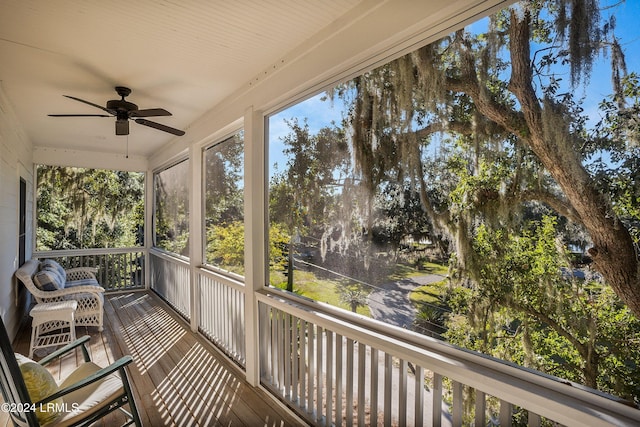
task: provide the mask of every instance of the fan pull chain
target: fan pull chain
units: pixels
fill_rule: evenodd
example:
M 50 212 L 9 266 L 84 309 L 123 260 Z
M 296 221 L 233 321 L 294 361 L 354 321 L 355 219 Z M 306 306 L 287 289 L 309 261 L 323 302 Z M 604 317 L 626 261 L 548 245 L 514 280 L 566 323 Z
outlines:
M 128 160 L 129 156 L 129 135 L 126 135 L 126 157 Z

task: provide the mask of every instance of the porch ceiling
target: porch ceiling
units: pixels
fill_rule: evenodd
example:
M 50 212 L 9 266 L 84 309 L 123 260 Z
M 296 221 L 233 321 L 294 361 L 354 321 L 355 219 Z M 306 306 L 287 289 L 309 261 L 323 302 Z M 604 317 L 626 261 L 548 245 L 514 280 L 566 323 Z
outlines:
M 0 83 L 22 126 L 34 146 L 84 151 L 123 153 L 128 145 L 129 154 L 148 158 L 174 139 L 173 135 L 132 123 L 129 137 L 115 136 L 114 118 L 51 118 L 47 114 L 101 114 L 100 110 L 61 96 L 70 95 L 101 105 L 112 99 L 118 99 L 113 87 L 120 85 L 134 90 L 128 99 L 143 109 L 159 107 L 169 110 L 174 116 L 151 118 L 157 122 L 189 131 L 189 126 L 225 99 L 247 87 L 252 80 L 300 46 L 313 46 L 327 38 L 327 27 L 337 28 L 333 34 L 357 21 L 367 21 L 370 10 L 394 3 L 396 8 L 417 8 L 416 3 L 394 0 L 333 0 L 311 1 L 287 0 L 236 1 L 218 0 L 140 0 L 136 1 L 36 0 L 0 0 Z M 420 3 L 420 12 L 426 17 L 436 15 L 453 2 L 439 0 Z M 389 25 L 402 29 L 406 26 L 390 17 Z M 477 0 L 453 1 L 458 5 L 483 3 Z M 371 20 L 371 26 L 379 25 L 379 21 Z M 336 64 L 326 64 L 327 70 Z

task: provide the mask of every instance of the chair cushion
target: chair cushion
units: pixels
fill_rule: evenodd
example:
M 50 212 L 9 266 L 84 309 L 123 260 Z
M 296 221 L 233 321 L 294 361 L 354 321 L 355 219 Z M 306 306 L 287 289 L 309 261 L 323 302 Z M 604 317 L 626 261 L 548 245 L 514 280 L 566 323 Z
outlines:
M 63 283 L 66 282 L 67 277 L 66 276 L 66 270 L 56 261 L 52 259 L 45 259 L 41 261 L 40 265 L 40 269 L 47 268 L 55 270 L 59 274 L 62 279 Z
M 43 266 L 41 270 L 34 274 L 33 280 L 36 286 L 40 289 L 46 291 L 52 291 L 65 288 L 65 281 L 63 278 L 55 268 L 50 266 Z
M 109 403 L 124 392 L 123 386 L 123 382 L 117 374 L 111 374 L 103 379 L 95 382 L 75 391 L 65 395 L 65 406 L 69 409 L 64 414 L 62 418 L 57 421 L 56 426 L 67 426 L 109 405 Z M 60 385 L 60 389 L 67 387 L 94 374 L 102 368 L 91 361 L 82 364 L 71 373 Z
M 57 385 L 51 373 L 44 367 L 30 359 L 20 354 L 16 354 L 16 359 L 19 366 L 30 397 L 33 403 L 37 402 L 58 391 Z M 63 406 L 63 400 L 59 398 L 46 405 L 38 405 L 35 410 L 36 416 L 42 426 L 58 418 L 61 414 L 60 410 Z
M 77 286 L 84 286 L 88 285 L 95 286 L 100 286 L 97 280 L 92 278 L 84 278 L 86 279 L 82 279 L 70 281 L 66 282 L 65 287 L 66 288 L 71 288 Z

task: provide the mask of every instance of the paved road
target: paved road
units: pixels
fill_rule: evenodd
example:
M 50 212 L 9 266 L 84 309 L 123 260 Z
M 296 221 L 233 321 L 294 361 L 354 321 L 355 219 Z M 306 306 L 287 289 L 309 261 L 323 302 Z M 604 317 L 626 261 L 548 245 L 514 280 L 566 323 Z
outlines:
M 417 287 L 442 280 L 444 276 L 433 274 L 418 276 L 386 284 L 371 292 L 368 299 L 368 304 L 373 318 L 395 326 L 411 329 L 415 318 L 416 312 L 409 298 L 410 292 Z
M 369 294 L 368 302 L 372 317 L 388 324 L 411 329 L 415 318 L 416 312 L 409 298 L 410 292 L 417 287 L 442 280 L 444 276 L 433 274 L 428 274 L 386 284 L 378 288 Z M 432 416 L 432 391 L 428 388 L 425 392 L 424 420 L 426 425 L 430 424 Z M 415 379 L 413 375 L 407 375 L 407 401 L 414 402 Z M 451 427 L 450 409 L 444 401 L 442 407 L 443 415 L 442 426 Z M 392 385 L 392 395 L 397 396 L 399 392 L 397 380 Z M 413 413 L 409 411 L 406 425 L 414 425 Z M 381 352 L 379 363 L 380 372 L 384 372 L 384 357 Z M 397 410 L 394 405 L 392 411 L 393 419 L 397 422 Z M 385 404 L 380 394 L 379 407 Z M 399 367 L 394 365 L 393 370 L 397 371 Z M 399 374 L 393 373 L 394 377 Z M 358 350 L 357 345 L 354 351 Z

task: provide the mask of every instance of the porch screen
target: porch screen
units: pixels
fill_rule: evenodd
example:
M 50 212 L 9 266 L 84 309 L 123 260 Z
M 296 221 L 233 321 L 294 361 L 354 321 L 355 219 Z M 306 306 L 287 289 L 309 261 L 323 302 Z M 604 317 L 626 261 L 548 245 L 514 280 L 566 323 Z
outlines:
M 636 351 L 640 334 L 639 249 L 640 235 L 640 126 L 640 62 L 634 53 L 640 49 L 640 28 L 631 16 L 640 12 L 639 2 L 541 2 L 523 2 L 454 32 L 345 81 L 325 92 L 269 117 L 269 237 L 271 285 L 366 316 L 384 324 L 413 331 L 615 395 L 635 405 L 640 404 L 640 352 Z
M 130 248 L 144 245 L 144 173 L 99 169 L 37 165 L 36 210 L 36 251 L 66 250 L 96 248 Z
M 154 174 L 154 190 L 155 198 L 154 221 L 154 246 L 184 256 L 188 256 L 189 220 L 189 189 L 188 185 L 189 163 L 187 159 L 172 166 Z
M 238 132 L 232 136 L 206 149 L 203 156 L 205 180 L 204 186 L 205 192 L 204 198 L 205 214 L 206 244 L 204 258 L 206 263 L 233 273 L 244 275 L 244 182 L 243 178 L 244 166 L 243 150 L 244 146 L 244 132 Z

